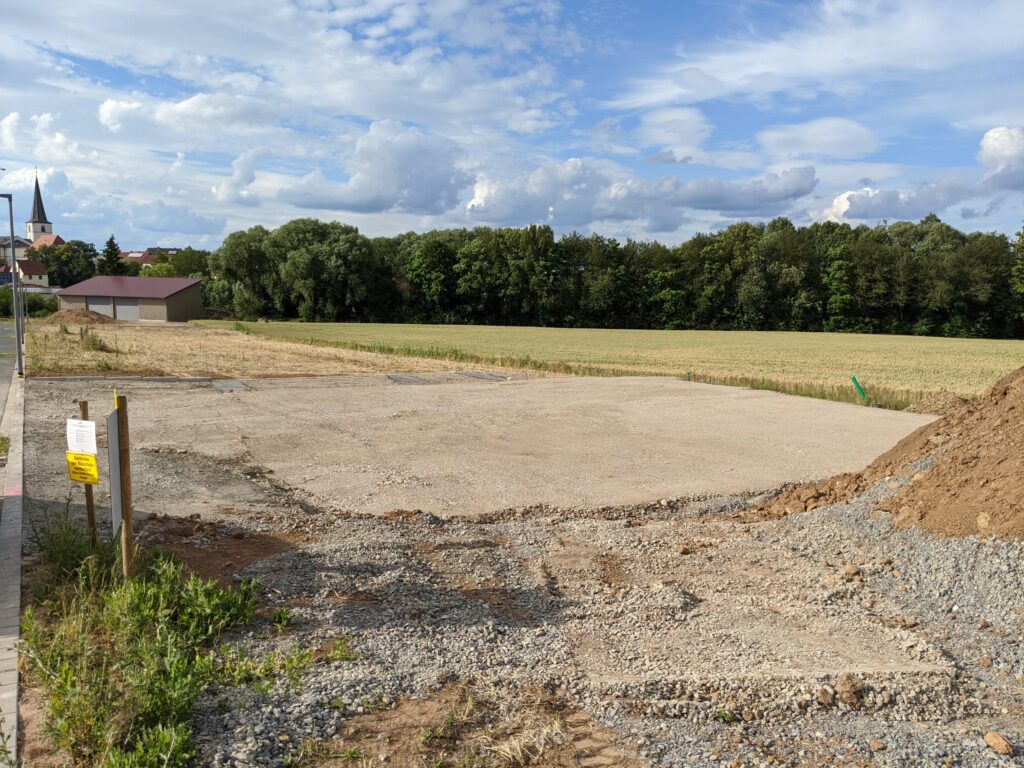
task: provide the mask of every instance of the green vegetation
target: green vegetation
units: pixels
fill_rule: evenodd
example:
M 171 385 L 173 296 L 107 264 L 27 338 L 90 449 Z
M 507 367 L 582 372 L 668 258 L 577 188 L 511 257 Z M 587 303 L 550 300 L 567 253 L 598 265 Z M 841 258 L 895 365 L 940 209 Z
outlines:
M 79 339 L 81 348 L 86 351 L 105 352 L 110 352 L 114 350 L 91 328 L 87 326 L 81 326 L 79 330 Z
M 271 617 L 271 624 L 278 633 L 284 632 L 285 629 L 293 623 L 293 615 L 290 609 L 282 607 L 274 610 Z
M 222 588 L 215 582 L 184 574 L 182 565 L 167 555 L 140 556 L 138 575 L 126 581 L 118 577 L 117 547 L 108 542 L 93 543 L 87 533 L 75 527 L 66 516 L 55 519 L 36 533 L 43 564 L 33 575 L 41 606 L 27 608 L 22 617 L 23 651 L 32 681 L 43 689 L 48 701 L 48 727 L 54 746 L 65 751 L 75 766 L 111 768 L 184 768 L 194 756 L 190 724 L 195 697 L 219 675 L 217 659 L 211 648 L 224 630 L 252 622 L 255 610 L 254 585 L 245 582 L 238 590 Z
M 23 294 L 25 301 L 25 309 L 29 316 L 38 318 L 45 317 L 57 311 L 58 303 L 57 297 L 45 294 L 31 293 Z M 12 292 L 10 284 L 0 288 L 0 317 L 13 317 Z
M 0 434 L 0 455 L 7 455 L 10 449 L 10 440 L 9 436 Z
M 455 360 L 466 365 L 497 365 L 560 373 L 591 375 L 670 375 L 710 383 L 732 384 L 850 402 L 861 402 L 849 378 L 855 374 L 875 406 L 901 408 L 943 388 L 967 397 L 979 396 L 998 378 L 1024 364 L 1024 342 L 1012 340 L 976 340 L 880 335 L 762 332 L 667 331 L 377 324 L 325 324 L 273 322 L 242 324 L 245 332 L 274 339 L 382 353 Z M 231 322 L 203 321 L 207 325 L 232 330 Z
M 250 321 L 262 317 L 297 318 L 307 321 L 373 321 L 610 328 L 825 331 L 968 337 L 1019 338 L 1024 335 L 1024 231 L 1012 242 L 1002 234 L 957 231 L 931 214 L 918 223 L 901 222 L 870 227 L 825 222 L 799 228 L 781 217 L 766 224 L 738 223 L 714 234 L 700 234 L 672 248 L 657 242 L 620 242 L 597 235 L 556 237 L 550 228 L 447 230 L 369 240 L 351 226 L 300 218 L 271 231 L 259 226 L 231 234 L 209 258 L 206 305 Z
M 351 646 L 351 642 L 349 638 L 336 638 L 330 646 L 326 655 L 327 660 L 335 662 L 359 661 L 360 656 Z

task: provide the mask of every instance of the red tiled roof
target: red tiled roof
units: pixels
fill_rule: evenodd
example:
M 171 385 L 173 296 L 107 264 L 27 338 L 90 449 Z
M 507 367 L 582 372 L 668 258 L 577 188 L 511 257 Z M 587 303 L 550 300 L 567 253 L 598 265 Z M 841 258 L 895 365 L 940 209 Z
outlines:
M 194 285 L 200 284 L 202 280 L 191 278 L 161 278 L 114 276 L 97 276 L 86 280 L 57 292 L 59 296 L 91 296 L 164 299 Z
M 43 276 L 47 275 L 47 269 L 41 262 L 28 259 L 18 259 L 17 263 L 20 269 L 21 273 L 27 276 Z
M 60 245 L 65 244 L 66 241 L 58 235 L 54 234 L 45 234 L 37 236 L 32 242 L 32 244 L 27 250 L 53 245 Z
M 138 263 L 142 265 L 151 265 L 156 263 L 155 257 L 152 254 L 145 252 L 137 256 L 132 255 L 131 252 L 123 252 L 119 255 L 121 259 L 132 263 Z

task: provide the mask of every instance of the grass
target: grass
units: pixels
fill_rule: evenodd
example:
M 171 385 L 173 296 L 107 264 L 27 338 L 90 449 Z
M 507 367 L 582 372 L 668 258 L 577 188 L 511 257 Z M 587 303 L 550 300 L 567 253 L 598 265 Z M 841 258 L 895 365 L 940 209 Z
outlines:
M 294 322 L 246 323 L 203 320 L 202 325 L 273 339 L 368 352 L 452 361 L 468 365 L 493 365 L 575 375 L 668 375 L 702 382 L 735 385 L 848 402 L 861 402 L 849 377 L 856 375 L 874 405 L 900 409 L 944 388 L 969 399 L 979 396 L 998 378 L 1024 364 L 1024 341 L 847 334 L 778 332 L 666 331 L 467 326 L 302 323 Z
M 93 543 L 89 534 L 75 526 L 67 516 L 56 517 L 36 532 L 43 565 L 33 573 L 39 603 L 26 609 L 22 617 L 22 648 L 29 680 L 43 690 L 48 704 L 47 728 L 53 746 L 65 752 L 73 766 L 112 768 L 185 768 L 196 754 L 190 737 L 194 700 L 203 689 L 220 679 L 220 665 L 212 647 L 224 630 L 252 622 L 255 610 L 254 586 L 249 582 L 234 590 L 192 575 L 185 576 L 182 565 L 167 554 L 139 553 L 137 575 L 127 580 L 118 577 L 117 547 L 111 542 Z
M 9 452 L 11 443 L 9 436 L 0 434 L 0 455 L 7 455 Z

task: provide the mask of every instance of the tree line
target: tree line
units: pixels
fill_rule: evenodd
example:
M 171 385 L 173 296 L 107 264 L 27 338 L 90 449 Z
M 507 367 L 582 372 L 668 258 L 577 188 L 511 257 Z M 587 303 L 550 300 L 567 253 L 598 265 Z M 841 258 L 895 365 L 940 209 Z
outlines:
M 1024 338 L 1024 229 L 1012 240 L 1003 234 L 959 231 L 931 214 L 919 222 L 884 223 L 870 228 L 826 221 L 799 228 L 783 217 L 767 223 L 737 223 L 715 233 L 698 234 L 673 248 L 655 241 L 616 240 L 599 235 L 568 234 L 556 238 L 550 227 L 450 229 L 369 239 L 347 224 L 299 218 L 272 230 L 259 226 L 233 233 L 212 253 L 190 249 L 142 273 L 204 277 L 203 299 L 210 312 L 250 320 L 262 317 L 325 321 L 362 321 L 621 328 L 826 331 L 1006 338 Z

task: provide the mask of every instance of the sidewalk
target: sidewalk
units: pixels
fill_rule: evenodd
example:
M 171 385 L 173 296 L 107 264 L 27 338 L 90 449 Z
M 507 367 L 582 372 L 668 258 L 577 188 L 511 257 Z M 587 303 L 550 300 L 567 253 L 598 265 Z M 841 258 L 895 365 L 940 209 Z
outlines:
M 7 747 L 13 757 L 17 755 L 18 698 L 17 644 L 19 637 L 21 570 L 22 502 L 22 447 L 24 404 L 24 381 L 14 373 L 11 383 L 0 427 L 0 433 L 9 436 L 10 442 L 6 472 L 0 471 L 3 476 L 3 496 L 0 508 L 0 715 L 3 729 L 7 736 Z

